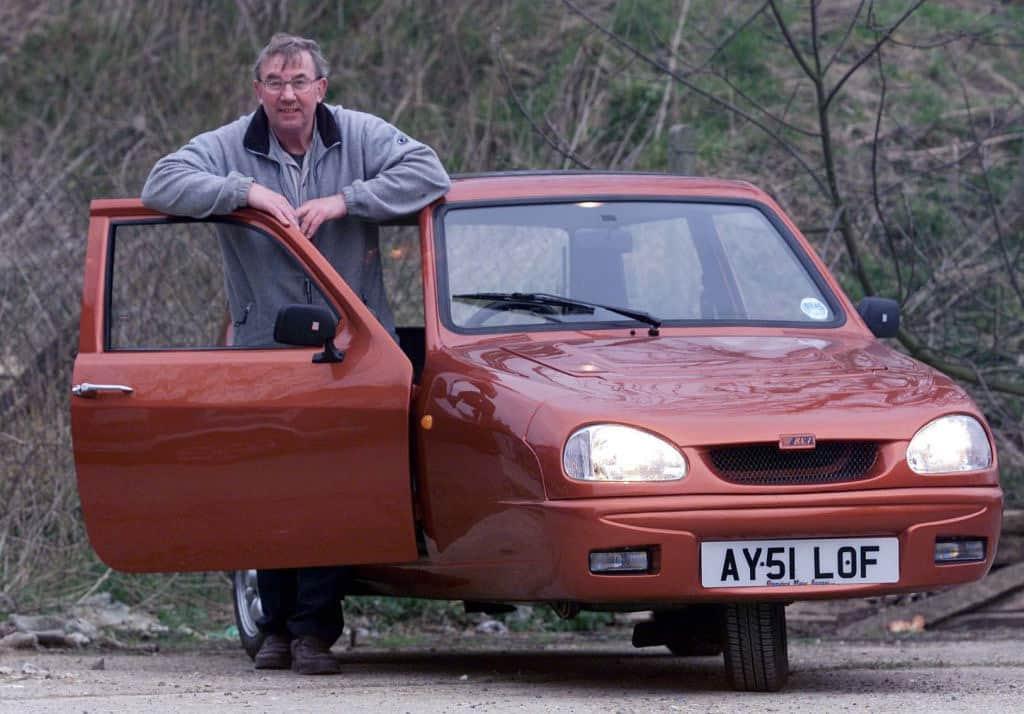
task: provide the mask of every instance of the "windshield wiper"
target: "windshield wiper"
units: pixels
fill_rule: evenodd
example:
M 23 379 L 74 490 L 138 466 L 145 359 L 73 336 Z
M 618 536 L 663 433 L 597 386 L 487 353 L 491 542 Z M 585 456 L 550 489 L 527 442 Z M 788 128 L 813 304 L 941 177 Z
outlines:
M 622 307 L 612 306 L 545 293 L 493 292 L 476 292 L 452 295 L 452 299 L 463 300 L 474 300 L 556 307 L 560 307 L 568 311 L 573 309 L 580 310 L 585 310 L 592 314 L 593 309 L 601 309 L 621 315 L 649 325 L 648 335 L 653 336 L 658 336 L 662 321 L 645 312 Z

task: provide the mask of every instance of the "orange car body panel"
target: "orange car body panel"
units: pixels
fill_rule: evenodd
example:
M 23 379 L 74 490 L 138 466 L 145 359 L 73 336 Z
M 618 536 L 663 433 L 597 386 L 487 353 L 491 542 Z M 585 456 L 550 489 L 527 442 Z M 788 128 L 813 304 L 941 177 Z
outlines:
M 910 471 L 904 454 L 912 436 L 930 420 L 948 414 L 970 414 L 988 428 L 976 406 L 954 382 L 876 340 L 797 227 L 767 195 L 747 183 L 651 175 L 577 174 L 479 177 L 456 181 L 445 199 L 420 213 L 426 355 L 422 376 L 411 396 L 412 468 L 421 551 L 409 553 L 410 530 L 389 530 L 397 518 L 371 510 L 357 514 L 361 527 L 378 516 L 387 524 L 356 544 L 341 537 L 359 505 L 328 504 L 310 489 L 275 506 L 297 518 L 334 507 L 337 532 L 288 531 L 245 544 L 235 540 L 220 547 L 216 568 L 312 564 L 304 553 L 350 554 L 333 562 L 357 564 L 355 579 L 366 592 L 441 598 L 504 601 L 566 600 L 620 605 L 736 600 L 786 600 L 860 596 L 936 588 L 981 578 L 989 570 L 998 542 L 1002 503 L 997 460 L 987 469 L 953 475 L 923 476 Z M 606 200 L 632 197 L 734 200 L 757 204 L 783 222 L 835 296 L 847 320 L 839 327 L 806 329 L 757 327 L 662 327 L 659 337 L 633 329 L 552 330 L 495 334 L 465 334 L 445 326 L 438 303 L 437 211 L 450 206 L 531 199 Z M 700 542 L 707 540 L 795 539 L 892 536 L 900 542 L 898 583 L 703 588 L 700 576 Z M 878 441 L 878 457 L 865 480 L 808 485 L 740 485 L 715 476 L 707 453 L 715 446 L 777 441 L 783 434 L 814 434 L 816 438 Z M 642 428 L 677 445 L 690 465 L 681 481 L 649 483 L 583 483 L 566 477 L 560 458 L 567 437 L 580 426 L 607 421 Z M 125 379 L 101 349 L 103 222 L 121 211 L 141 216 L 135 202 L 94 203 L 86 277 L 80 363 L 111 381 Z M 343 349 L 382 339 L 372 324 L 328 265 L 264 216 L 246 211 L 238 215 L 283 238 L 347 316 L 337 342 Z M 260 384 L 264 355 L 256 352 L 197 384 L 181 400 L 210 398 L 237 390 L 252 390 L 238 413 L 257 412 L 271 393 Z M 79 453 L 79 484 L 91 536 L 105 558 L 97 533 L 113 538 L 124 527 L 125 513 L 110 506 L 118 497 L 101 489 L 110 465 L 84 464 Z M 119 436 L 116 445 L 102 433 L 107 423 L 85 418 L 80 399 L 75 401 L 76 450 L 141 464 L 139 431 Z M 655 558 L 650 573 L 595 576 L 587 567 L 591 551 L 646 547 Z M 163 465 L 161 497 L 212 513 L 228 494 L 182 489 L 171 463 Z M 986 539 L 985 561 L 935 565 L 935 539 L 958 536 Z M 384 348 L 366 361 L 394 377 L 395 397 L 412 379 L 407 359 Z M 297 474 L 347 456 L 307 436 L 304 445 L 320 453 L 298 467 L 294 450 L 277 456 Z M 249 536 L 262 525 L 240 514 L 268 499 L 258 497 L 219 512 Z M 366 404 L 355 383 L 320 366 L 339 397 Z M 374 453 L 382 454 L 392 422 L 365 425 Z M 172 559 L 191 571 L 201 559 L 198 550 L 186 546 Z M 302 360 L 272 364 L 284 385 Z M 121 553 L 117 562 L 146 570 L 151 558 Z M 147 551 L 158 535 L 137 527 L 130 539 L 150 539 L 135 552 Z M 393 557 L 375 559 L 370 551 L 393 540 Z M 210 469 L 249 470 L 251 464 L 218 464 Z M 210 449 L 225 434 L 207 428 Z M 100 381 L 76 367 L 75 381 Z M 387 483 L 408 500 L 409 486 Z

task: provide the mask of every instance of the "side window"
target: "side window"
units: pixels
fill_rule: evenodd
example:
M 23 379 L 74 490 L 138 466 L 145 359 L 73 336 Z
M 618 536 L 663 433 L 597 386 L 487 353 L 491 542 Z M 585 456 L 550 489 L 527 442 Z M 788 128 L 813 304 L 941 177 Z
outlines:
M 289 303 L 313 303 L 331 308 L 314 281 L 307 275 L 297 260 L 266 233 L 233 222 L 174 220 L 167 221 L 115 224 L 112 236 L 112 254 L 108 268 L 107 348 L 111 350 L 152 350 L 291 347 L 273 341 L 273 329 L 279 307 Z
M 422 327 L 424 322 L 422 270 L 419 227 L 415 225 L 386 225 L 380 227 L 380 245 L 385 289 L 395 320 L 396 327 Z

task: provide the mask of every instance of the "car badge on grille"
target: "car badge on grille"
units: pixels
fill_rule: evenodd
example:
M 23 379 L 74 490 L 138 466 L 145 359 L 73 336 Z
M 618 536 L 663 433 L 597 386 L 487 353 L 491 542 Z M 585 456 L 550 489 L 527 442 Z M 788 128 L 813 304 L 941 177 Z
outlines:
M 780 435 L 779 442 L 779 450 L 811 450 L 816 448 L 816 440 L 814 434 L 787 434 L 785 435 Z

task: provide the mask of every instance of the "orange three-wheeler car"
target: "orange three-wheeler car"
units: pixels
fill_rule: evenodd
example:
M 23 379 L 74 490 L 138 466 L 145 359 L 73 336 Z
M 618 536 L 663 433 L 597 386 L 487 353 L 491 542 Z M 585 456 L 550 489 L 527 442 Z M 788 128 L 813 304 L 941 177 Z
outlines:
M 381 227 L 381 252 L 399 329 L 396 340 L 302 234 L 253 209 L 203 220 L 166 217 L 127 199 L 92 203 L 79 350 L 73 377 L 72 423 L 81 502 L 91 542 L 106 564 L 123 571 L 235 570 L 235 606 L 243 643 L 252 654 L 259 642 L 253 569 L 349 564 L 354 592 L 463 600 L 486 612 L 525 602 L 552 604 L 564 616 L 585 610 L 654 612 L 633 634 L 637 646 L 662 645 L 679 655 L 723 653 L 728 677 L 738 689 L 775 690 L 788 673 L 785 605 L 795 600 L 858 597 L 938 588 L 983 578 L 991 565 L 999 535 L 1002 499 L 991 432 L 975 404 L 953 381 L 879 341 L 897 334 L 897 303 L 872 296 L 854 306 L 797 228 L 772 199 L 748 183 L 641 174 L 518 173 L 458 177 L 447 196 L 400 225 Z M 306 285 L 307 302 L 285 306 L 231 305 L 222 262 L 237 240 L 265 241 Z M 229 334 L 249 320 L 275 334 L 265 345 L 234 347 Z

